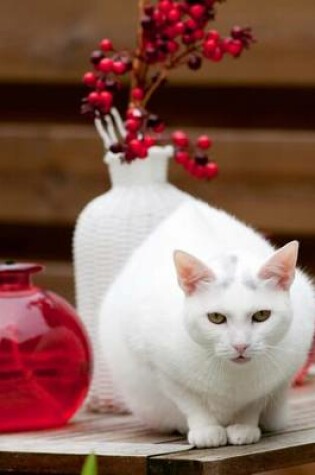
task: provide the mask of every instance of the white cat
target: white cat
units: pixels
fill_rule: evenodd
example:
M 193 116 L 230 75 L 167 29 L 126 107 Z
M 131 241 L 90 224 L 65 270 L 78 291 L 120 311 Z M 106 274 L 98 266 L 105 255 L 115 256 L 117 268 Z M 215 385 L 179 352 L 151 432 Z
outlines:
M 228 444 L 246 444 L 258 442 L 262 430 L 277 430 L 286 425 L 287 391 L 293 377 L 306 359 L 314 331 L 315 301 L 313 288 L 308 278 L 299 270 L 295 271 L 299 243 L 293 241 L 276 252 L 264 237 L 226 213 L 198 202 L 184 205 L 165 221 L 158 228 L 133 255 L 105 297 L 102 305 L 100 336 L 114 382 L 129 408 L 150 427 L 163 431 L 177 430 L 188 435 L 189 442 L 197 447 L 214 447 Z

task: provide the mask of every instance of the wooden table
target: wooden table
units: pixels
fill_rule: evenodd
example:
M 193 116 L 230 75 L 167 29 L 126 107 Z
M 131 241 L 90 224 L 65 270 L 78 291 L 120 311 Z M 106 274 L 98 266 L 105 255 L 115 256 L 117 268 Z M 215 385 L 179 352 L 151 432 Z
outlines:
M 227 447 L 215 449 L 195 450 L 182 438 L 177 435 L 163 435 L 147 430 L 132 415 L 102 415 L 83 412 L 76 416 L 72 422 L 62 429 L 36 432 L 0 435 L 0 473 L 55 474 L 74 474 L 79 475 L 85 456 L 92 451 L 98 455 L 99 470 L 101 475 L 140 475 L 147 474 L 162 475 L 169 474 L 192 475 L 196 474 L 213 475 L 248 475 L 273 469 L 315 462 L 315 378 L 313 377 L 306 386 L 293 389 L 290 400 L 292 409 L 290 424 L 284 432 L 272 435 L 267 434 L 257 445 L 238 447 Z

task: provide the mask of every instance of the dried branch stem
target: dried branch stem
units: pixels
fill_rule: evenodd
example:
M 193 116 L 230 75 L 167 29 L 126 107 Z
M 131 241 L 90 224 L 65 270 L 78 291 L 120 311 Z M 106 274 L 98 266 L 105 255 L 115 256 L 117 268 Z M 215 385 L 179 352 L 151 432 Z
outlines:
M 166 79 L 168 75 L 170 70 L 181 64 L 181 61 L 187 57 L 190 54 L 198 50 L 199 45 L 195 45 L 187 48 L 177 56 L 170 60 L 169 63 L 164 66 L 160 71 L 159 75 L 157 79 L 151 86 L 147 91 L 144 99 L 143 100 L 143 106 L 145 107 L 148 102 L 154 93 L 165 79 Z
M 131 92 L 134 87 L 145 80 L 146 66 L 141 58 L 143 46 L 143 35 L 141 23 L 141 19 L 143 15 L 144 9 L 149 0 L 139 0 L 138 5 L 138 20 L 137 39 L 137 43 L 135 55 L 133 60 L 132 75 L 131 80 L 130 99 L 129 99 L 131 103 Z

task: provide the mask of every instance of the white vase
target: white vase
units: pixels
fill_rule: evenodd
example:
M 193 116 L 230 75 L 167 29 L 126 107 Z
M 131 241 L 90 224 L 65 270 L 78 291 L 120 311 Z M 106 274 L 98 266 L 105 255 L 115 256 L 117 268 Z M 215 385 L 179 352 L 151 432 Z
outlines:
M 114 393 L 110 377 L 100 345 L 98 331 L 99 307 L 102 298 L 132 252 L 160 222 L 179 206 L 185 200 L 194 199 L 167 182 L 168 161 L 173 152 L 172 147 L 152 147 L 148 158 L 144 160 L 137 159 L 130 164 L 121 164 L 116 155 L 109 154 L 105 157 L 108 163 L 112 187 L 108 192 L 96 198 L 85 207 L 78 219 L 74 236 L 74 260 L 77 308 L 90 335 L 94 352 L 94 374 L 87 404 L 89 410 L 104 412 L 122 412 L 125 408 L 119 396 Z

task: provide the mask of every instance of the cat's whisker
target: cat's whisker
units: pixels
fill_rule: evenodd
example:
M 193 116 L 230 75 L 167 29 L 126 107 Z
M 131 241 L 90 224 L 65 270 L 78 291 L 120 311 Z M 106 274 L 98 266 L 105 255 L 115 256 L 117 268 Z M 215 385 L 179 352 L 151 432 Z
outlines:
M 268 360 L 273 366 L 276 370 L 276 371 L 282 379 L 283 375 L 283 370 L 279 365 L 277 361 L 273 358 L 272 357 L 270 353 L 266 352 L 265 355 Z
M 275 346 L 267 345 L 264 347 L 267 349 L 278 351 L 276 352 L 284 354 L 288 354 L 290 353 L 294 355 L 295 354 L 299 354 L 300 352 L 291 348 L 283 348 L 279 346 Z

